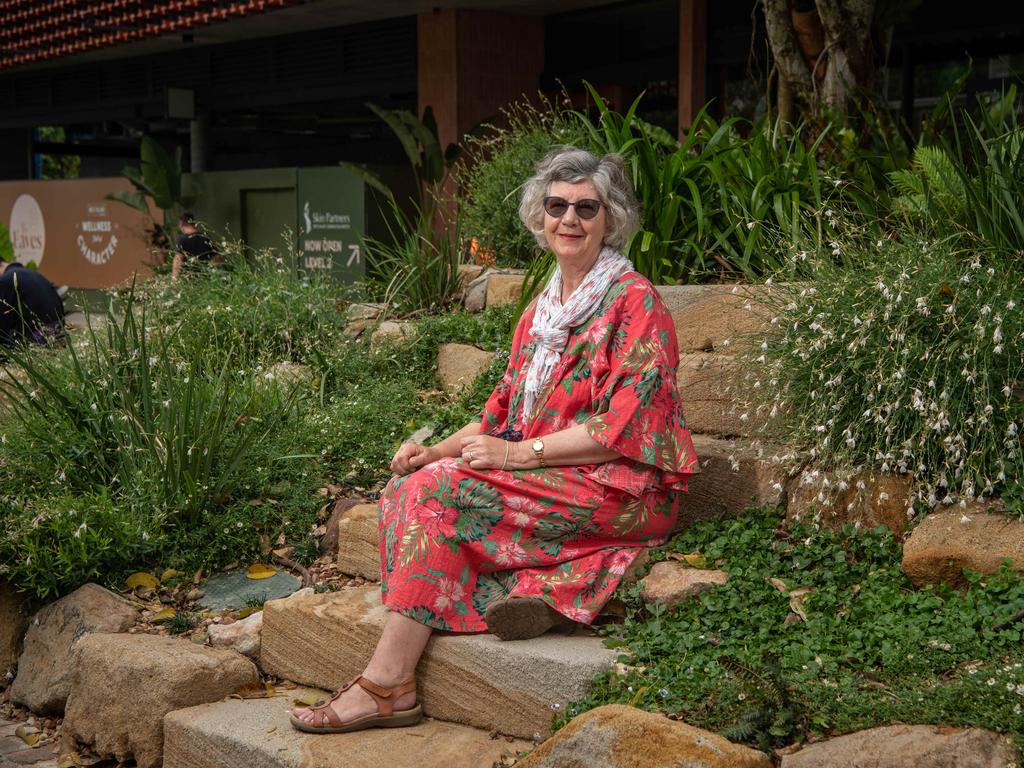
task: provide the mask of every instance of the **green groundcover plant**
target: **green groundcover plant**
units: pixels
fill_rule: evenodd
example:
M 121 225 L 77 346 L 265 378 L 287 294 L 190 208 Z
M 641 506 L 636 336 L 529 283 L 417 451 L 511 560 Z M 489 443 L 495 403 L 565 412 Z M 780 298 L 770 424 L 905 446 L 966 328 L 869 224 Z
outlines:
M 723 731 L 765 748 L 787 744 L 808 734 L 842 733 L 894 722 L 970 725 L 1019 734 L 1024 728 L 1024 662 L 1020 623 L 1003 626 L 1024 604 L 1024 580 L 1008 566 L 990 578 L 969 574 L 970 587 L 963 595 L 941 586 L 914 590 L 901 570 L 901 548 L 886 528 L 858 532 L 849 525 L 840 535 L 804 523 L 785 526 L 776 510 L 751 508 L 741 519 L 701 522 L 677 535 L 655 558 L 696 557 L 727 572 L 730 580 L 669 611 L 642 602 L 637 586 L 619 590 L 628 607 L 625 623 L 605 630 L 608 645 L 625 649 L 618 665 L 600 679 L 589 698 L 556 710 L 556 725 L 587 709 L 607 703 L 626 703 L 675 715 L 691 724 Z

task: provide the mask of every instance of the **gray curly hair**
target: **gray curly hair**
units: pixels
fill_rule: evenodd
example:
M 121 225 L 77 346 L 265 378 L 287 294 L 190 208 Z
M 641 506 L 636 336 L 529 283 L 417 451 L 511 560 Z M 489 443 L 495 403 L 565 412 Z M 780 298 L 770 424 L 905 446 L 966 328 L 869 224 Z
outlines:
M 519 208 L 519 215 L 524 224 L 534 235 L 542 248 L 546 248 L 543 201 L 553 182 L 577 183 L 588 180 L 593 184 L 606 210 L 606 231 L 603 243 L 618 250 L 623 250 L 629 238 L 639 227 L 638 205 L 630 182 L 626 174 L 623 158 L 617 154 L 607 154 L 600 158 L 585 150 L 569 146 L 555 148 L 536 165 L 535 174 L 525 184 Z

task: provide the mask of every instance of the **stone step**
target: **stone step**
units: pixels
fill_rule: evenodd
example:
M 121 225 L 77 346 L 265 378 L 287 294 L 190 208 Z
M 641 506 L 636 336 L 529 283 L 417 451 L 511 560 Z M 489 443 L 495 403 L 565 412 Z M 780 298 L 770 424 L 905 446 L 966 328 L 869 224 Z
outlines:
M 428 645 L 418 671 L 423 706 L 428 716 L 523 738 L 546 737 L 550 732 L 552 705 L 562 706 L 587 694 L 595 676 L 608 669 L 618 654 L 606 648 L 599 638 L 582 633 L 566 636 L 556 630 L 534 640 L 503 642 L 488 634 L 433 636 Z M 267 673 L 317 688 L 334 689 L 361 672 L 377 641 L 387 615 L 377 587 L 368 585 L 320 595 L 304 589 L 288 598 L 265 603 L 260 665 Z
M 740 516 L 751 504 L 782 504 L 785 498 L 787 479 L 781 464 L 772 460 L 772 452 L 760 452 L 749 441 L 719 439 L 703 435 L 693 435 L 694 446 L 701 461 L 701 473 L 690 481 L 688 492 L 681 497 L 678 529 L 700 520 Z M 339 520 L 338 551 L 337 562 L 344 573 L 378 582 L 380 574 L 380 555 L 377 530 L 378 512 L 376 504 L 360 504 L 345 512 Z
M 232 699 L 170 712 L 164 719 L 164 768 L 373 768 L 386 765 L 390 768 L 489 768 L 505 755 L 512 756 L 532 748 L 531 742 L 493 738 L 486 732 L 465 726 L 428 719 L 415 726 L 391 729 L 375 729 L 339 735 L 310 735 L 295 731 L 288 720 L 293 698 L 311 693 L 305 690 L 286 690 L 269 699 Z

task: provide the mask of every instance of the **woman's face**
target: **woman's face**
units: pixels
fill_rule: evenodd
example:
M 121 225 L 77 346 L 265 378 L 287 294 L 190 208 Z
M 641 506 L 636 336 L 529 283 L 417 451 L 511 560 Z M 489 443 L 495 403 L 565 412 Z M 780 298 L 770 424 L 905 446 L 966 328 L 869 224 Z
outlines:
M 561 264 L 589 268 L 596 259 L 602 247 L 606 229 L 606 209 L 602 203 L 596 216 L 590 219 L 580 219 L 574 206 L 569 206 L 562 216 L 555 217 L 545 211 L 544 229 L 548 244 Z M 557 181 L 551 184 L 548 191 L 548 197 L 559 197 L 571 203 L 586 199 L 601 200 L 592 182 L 584 181 L 573 183 Z

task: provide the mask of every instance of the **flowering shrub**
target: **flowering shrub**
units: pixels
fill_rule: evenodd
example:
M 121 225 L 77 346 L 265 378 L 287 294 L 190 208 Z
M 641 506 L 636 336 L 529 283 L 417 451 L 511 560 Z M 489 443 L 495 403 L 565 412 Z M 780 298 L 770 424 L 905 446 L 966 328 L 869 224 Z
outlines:
M 1021 386 L 1024 363 L 1024 322 L 1018 302 L 1024 300 L 1024 278 L 1011 262 L 989 252 L 968 248 L 964 239 L 933 240 L 912 236 L 868 242 L 854 238 L 834 243 L 828 259 L 819 259 L 812 282 L 778 289 L 770 332 L 751 356 L 750 392 L 793 442 L 805 450 L 818 468 L 870 468 L 914 476 L 919 488 L 915 500 L 929 505 L 989 497 L 1023 476 L 1019 429 L 1024 415 Z M 856 270 L 833 267 L 832 258 L 840 254 L 857 266 Z

